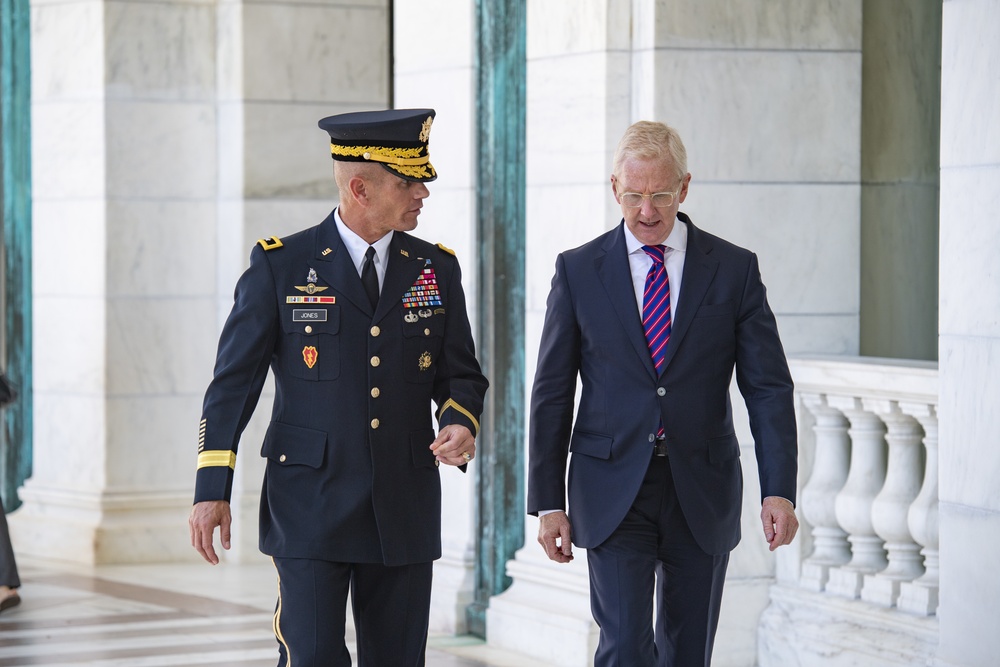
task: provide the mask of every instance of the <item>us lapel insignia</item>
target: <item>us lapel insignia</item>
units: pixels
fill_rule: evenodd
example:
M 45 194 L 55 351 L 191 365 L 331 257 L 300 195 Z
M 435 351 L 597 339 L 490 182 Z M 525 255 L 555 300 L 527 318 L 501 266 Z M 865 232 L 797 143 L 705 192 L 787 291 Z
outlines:
M 324 291 L 329 288 L 325 286 L 318 286 L 315 284 L 318 280 L 316 271 L 310 267 L 306 281 L 308 284 L 304 286 L 295 286 L 296 289 L 311 295 L 320 292 Z
M 400 254 L 404 256 L 405 257 L 409 257 L 409 253 L 404 249 L 400 249 Z
M 425 351 L 420 357 L 418 361 L 418 366 L 420 371 L 425 371 L 430 368 L 432 362 L 432 358 L 429 352 Z
M 303 348 L 302 353 L 304 361 L 308 368 L 312 369 L 315 365 L 318 358 L 318 352 L 315 346 L 307 346 Z

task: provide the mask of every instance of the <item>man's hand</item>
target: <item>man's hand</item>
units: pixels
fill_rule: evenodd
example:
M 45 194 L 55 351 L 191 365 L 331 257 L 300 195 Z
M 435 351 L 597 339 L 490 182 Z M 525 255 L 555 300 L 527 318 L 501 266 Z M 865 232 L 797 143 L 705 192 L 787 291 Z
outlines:
M 189 519 L 189 525 L 192 545 L 210 564 L 219 564 L 219 558 L 214 549 L 213 541 L 215 528 L 219 527 L 222 546 L 228 551 L 231 547 L 231 526 L 232 520 L 229 502 L 220 500 L 199 502 L 193 506 Z
M 769 545 L 769 550 L 774 551 L 780 546 L 790 544 L 795 536 L 799 525 L 791 502 L 784 498 L 776 496 L 769 496 L 764 499 L 762 504 L 761 517 L 765 537 Z
M 542 546 L 546 554 L 551 560 L 561 563 L 567 563 L 573 560 L 571 537 L 571 527 L 566 513 L 562 511 L 556 511 L 540 517 L 538 541 Z
M 437 438 L 431 443 L 430 448 L 435 455 L 437 461 L 448 465 L 459 466 L 470 462 L 475 456 L 476 451 L 475 438 L 466 426 L 457 424 L 451 424 L 440 429 Z

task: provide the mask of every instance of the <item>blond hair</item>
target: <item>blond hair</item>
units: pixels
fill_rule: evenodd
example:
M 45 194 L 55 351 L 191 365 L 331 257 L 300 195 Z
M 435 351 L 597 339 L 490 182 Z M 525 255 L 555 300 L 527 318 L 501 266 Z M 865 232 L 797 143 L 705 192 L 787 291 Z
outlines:
M 659 122 L 649 121 L 638 121 L 628 128 L 619 142 L 614 155 L 612 175 L 620 179 L 622 165 L 626 159 L 631 158 L 663 160 L 675 169 L 678 179 L 683 179 L 687 172 L 687 163 L 686 150 L 678 132 L 673 128 Z

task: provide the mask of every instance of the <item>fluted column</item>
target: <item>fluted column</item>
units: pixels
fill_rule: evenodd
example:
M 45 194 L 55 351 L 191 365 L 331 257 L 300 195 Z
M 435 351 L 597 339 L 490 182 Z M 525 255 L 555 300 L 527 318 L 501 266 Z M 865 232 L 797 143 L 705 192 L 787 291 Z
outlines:
M 917 497 L 909 508 L 907 521 L 910 532 L 916 542 L 923 547 L 920 553 L 924 558 L 924 574 L 914 581 L 901 584 L 897 605 L 902 610 L 923 615 L 935 614 L 938 604 L 939 570 L 938 545 L 938 426 L 937 414 L 934 406 L 920 403 L 900 403 L 901 410 L 919 420 L 924 432 L 925 465 L 923 484 Z
M 914 541 L 907 523 L 908 510 L 919 493 L 924 474 L 923 448 L 921 444 L 923 433 L 917 420 L 901 411 L 897 401 L 879 400 L 864 400 L 865 407 L 876 413 L 887 426 L 886 441 L 888 448 L 887 471 L 884 486 L 873 503 L 872 522 L 876 533 L 884 540 L 888 558 L 888 566 L 876 575 L 866 575 L 861 599 L 888 607 L 893 606 L 899 594 L 900 583 L 913 580 L 923 574 L 923 560 L 919 553 L 920 548 Z
M 830 405 L 841 410 L 851 423 L 849 433 L 852 443 L 851 463 L 847 481 L 835 500 L 836 514 L 839 525 L 847 531 L 852 550 L 852 558 L 846 565 L 831 569 L 826 591 L 856 599 L 860 594 L 864 575 L 881 571 L 887 564 L 882 540 L 875 532 L 872 520 L 872 510 L 875 499 L 883 485 L 886 473 L 886 461 L 885 426 L 877 416 L 864 408 L 861 399 L 852 397 L 829 397 Z
M 846 564 L 851 558 L 850 546 L 847 541 L 847 533 L 838 525 L 835 504 L 838 492 L 843 488 L 848 476 L 851 453 L 851 443 L 848 434 L 848 421 L 840 411 L 829 406 L 826 396 L 822 394 L 803 394 L 802 403 L 814 417 L 815 455 L 812 471 L 801 496 L 802 515 L 812 527 L 814 550 L 803 564 L 800 582 L 802 587 L 819 592 L 823 590 L 828 580 L 830 568 Z

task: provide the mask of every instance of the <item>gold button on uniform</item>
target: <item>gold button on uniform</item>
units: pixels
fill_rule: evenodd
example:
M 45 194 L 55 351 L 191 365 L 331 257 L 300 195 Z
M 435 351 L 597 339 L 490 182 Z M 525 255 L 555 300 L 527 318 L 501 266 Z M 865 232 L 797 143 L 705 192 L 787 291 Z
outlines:
M 304 330 L 305 330 L 305 333 L 311 333 L 313 329 L 312 328 L 310 325 L 307 325 Z
M 279 461 L 282 462 L 282 463 L 286 461 L 286 455 L 282 454 L 279 458 Z
M 375 429 L 379 428 L 380 423 L 379 419 L 376 418 L 371 420 L 371 426 L 374 430 Z
M 370 361 L 372 367 L 378 367 L 380 363 L 380 358 L 377 356 L 373 356 Z
M 429 336 L 430 334 L 430 330 L 429 328 L 425 328 L 424 331 L 425 336 Z
M 377 326 L 372 326 L 370 330 L 371 336 L 376 337 L 380 335 L 380 328 Z
M 370 392 L 372 397 L 377 399 L 380 395 L 380 389 L 377 387 L 373 387 Z

